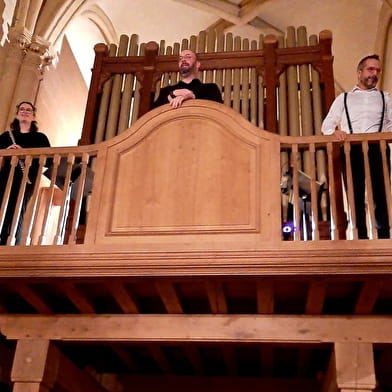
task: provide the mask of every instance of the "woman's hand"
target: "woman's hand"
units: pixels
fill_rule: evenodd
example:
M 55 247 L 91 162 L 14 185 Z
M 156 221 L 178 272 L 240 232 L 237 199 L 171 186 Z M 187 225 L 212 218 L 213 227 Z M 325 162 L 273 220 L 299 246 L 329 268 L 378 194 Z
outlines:
M 8 147 L 5 149 L 19 149 L 23 148 L 21 146 L 16 144 L 13 144 Z

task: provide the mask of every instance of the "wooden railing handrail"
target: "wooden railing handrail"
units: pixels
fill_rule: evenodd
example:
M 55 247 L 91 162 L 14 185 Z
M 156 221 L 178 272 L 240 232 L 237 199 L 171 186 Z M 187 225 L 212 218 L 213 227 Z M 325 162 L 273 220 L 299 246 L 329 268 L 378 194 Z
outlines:
M 319 188 L 328 193 L 334 225 L 333 239 L 346 239 L 346 217 L 344 211 L 340 163 L 341 146 L 362 143 L 366 149 L 368 144 L 379 142 L 383 150 L 385 167 L 385 144 L 392 141 L 392 133 L 359 134 L 347 135 L 346 143 L 335 141 L 333 136 L 316 135 L 303 137 L 283 136 L 260 130 L 243 118 L 240 114 L 224 105 L 202 100 L 186 102 L 182 108 L 174 110 L 168 105 L 158 108 L 139 119 L 130 129 L 111 139 L 95 144 L 82 146 L 42 148 L 0 151 L 0 165 L 8 157 L 19 156 L 28 162 L 39 157 L 41 162 L 50 157 L 56 168 L 61 158 L 67 157 L 67 175 L 70 180 L 73 162 L 82 162 L 82 183 L 87 182 L 86 167 L 94 171 L 94 183 L 90 204 L 95 208 L 88 236 L 89 244 L 94 245 L 100 229 L 100 240 L 104 243 L 127 241 L 128 235 L 137 245 L 143 236 L 159 236 L 162 232 L 171 236 L 192 235 L 202 228 L 203 234 L 236 235 L 243 232 L 250 237 L 259 230 L 261 221 L 266 222 L 269 218 L 274 231 L 272 235 L 263 227 L 260 233 L 268 241 L 280 241 L 278 226 L 280 218 L 279 196 L 281 186 L 280 171 L 292 176 L 295 219 L 299 225 L 299 208 L 302 200 L 300 178 L 303 172 L 307 177 L 313 220 L 314 240 L 320 239 L 318 204 Z M 216 182 L 224 181 L 231 191 L 231 175 L 235 172 L 240 185 L 248 188 L 249 194 L 243 192 L 243 188 L 237 186 L 237 190 L 245 204 L 249 203 L 239 215 L 231 216 L 231 210 L 223 210 L 229 217 L 220 233 L 220 220 L 221 198 L 213 199 L 213 207 L 204 208 L 210 201 L 208 192 L 215 188 Z M 178 214 L 180 225 L 175 219 L 169 222 L 174 228 L 167 226 L 166 204 L 176 212 L 177 205 L 171 203 L 180 193 L 170 192 L 184 179 L 185 189 L 199 190 L 198 185 L 204 189 L 203 197 L 196 202 L 189 217 L 198 222 L 198 207 L 207 214 L 194 228 Z M 315 158 L 319 151 L 325 154 L 326 177 L 320 180 L 316 175 L 316 167 L 321 163 Z M 298 163 L 303 159 L 308 159 L 310 169 L 306 174 Z M 84 190 L 78 187 L 76 201 L 80 210 Z M 53 201 L 54 177 L 50 177 L 49 200 Z M 193 170 L 196 177 L 205 178 L 200 184 L 188 180 L 193 177 Z M 161 211 L 163 202 L 163 221 L 155 221 L 155 215 Z M 129 217 L 123 223 L 122 201 Z M 164 198 L 160 200 L 160 190 L 170 190 Z M 208 174 L 211 170 L 216 174 L 212 183 Z M 71 230 L 76 231 L 78 222 L 74 219 Z M 282 151 L 290 158 L 283 164 Z M 202 121 L 200 127 L 193 127 L 194 121 Z M 59 203 L 65 208 L 65 194 Z M 253 211 L 248 220 L 243 218 L 249 211 Z M 100 220 L 104 208 L 107 219 Z M 166 160 L 172 162 L 167 166 L 161 165 Z M 302 240 L 300 232 L 294 240 Z M 158 193 L 148 193 L 156 187 Z M 263 205 L 264 210 L 260 214 L 259 205 Z M 233 207 L 237 207 L 236 202 L 230 199 Z M 214 217 L 210 222 L 208 213 Z M 222 168 L 231 168 L 230 173 Z M 176 153 L 180 159 L 180 164 L 176 159 Z M 161 153 L 165 157 L 161 162 Z

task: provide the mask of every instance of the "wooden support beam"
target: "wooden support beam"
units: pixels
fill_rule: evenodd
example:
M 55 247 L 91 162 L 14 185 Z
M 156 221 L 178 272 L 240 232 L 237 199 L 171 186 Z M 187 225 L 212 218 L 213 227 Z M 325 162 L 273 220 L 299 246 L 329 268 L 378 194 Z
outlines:
M 207 293 L 209 301 L 211 312 L 214 313 L 224 314 L 228 312 L 227 303 L 225 295 L 223 286 L 221 282 L 213 282 L 207 281 L 206 284 Z
M 184 312 L 180 301 L 174 287 L 172 283 L 168 281 L 158 281 L 155 285 L 168 313 L 180 314 Z
M 51 361 L 52 367 L 46 370 L 46 365 L 48 361 L 49 340 L 43 339 L 26 340 L 22 339 L 17 342 L 14 360 L 11 373 L 11 379 L 14 383 L 14 392 L 30 391 L 31 392 L 42 392 L 49 391 L 53 388 L 56 378 L 55 366 L 54 364 L 55 360 L 52 356 Z
M 132 314 L 136 313 L 140 313 L 139 308 L 135 299 L 129 291 L 128 291 L 123 283 L 115 281 L 108 282 L 104 282 L 117 302 L 125 314 L 131 313 Z
M 274 293 L 273 282 L 270 280 L 264 279 L 257 282 L 257 309 L 258 313 L 263 314 L 270 314 L 274 313 Z
M 95 310 L 91 303 L 84 297 L 73 283 L 69 282 L 63 282 L 60 286 L 60 287 L 67 296 L 81 313 L 95 313 Z
M 263 377 L 271 377 L 273 376 L 274 366 L 274 350 L 272 346 L 270 345 L 262 345 L 260 348 L 260 354 L 261 368 L 260 370 Z
M 231 345 L 223 345 L 222 347 L 225 364 L 229 375 L 232 376 L 237 376 L 238 374 L 238 365 L 235 350 Z
M 46 339 L 20 339 L 17 343 L 11 375 L 11 379 L 14 383 L 14 392 L 43 392 L 50 391 L 56 385 L 60 386 L 62 390 L 71 392 L 82 392 L 86 391 L 95 392 L 108 392 L 99 383 L 86 373 L 81 370 L 60 352 L 60 350 L 53 345 Z
M 371 280 L 363 282 L 361 289 L 360 294 L 356 303 L 354 313 L 357 314 L 371 314 L 374 306 L 380 294 L 382 288 L 384 284 L 384 280 L 379 279 L 375 281 Z
M 330 357 L 328 368 L 323 378 L 323 381 L 321 387 L 321 392 L 338 392 L 338 388 L 336 378 L 336 362 L 334 353 L 332 353 Z
M 335 346 L 336 372 L 337 376 L 337 384 L 341 392 L 345 391 L 358 392 L 362 391 L 371 392 L 376 386 L 376 381 L 374 365 L 373 352 L 372 343 L 344 342 L 337 342 Z
M 306 308 L 305 310 L 306 314 L 310 314 L 314 315 L 322 313 L 323 306 L 325 301 L 327 285 L 325 281 L 311 281 L 308 291 L 306 304 Z
M 135 376 L 121 376 L 120 380 L 126 391 L 132 385 L 132 392 L 154 392 L 158 390 L 161 392 L 197 392 L 201 391 L 206 392 L 213 392 L 217 391 L 234 392 L 238 391 L 245 392 L 263 391 L 264 392 L 309 392 L 318 391 L 317 380 L 301 379 L 278 378 L 240 377 L 216 377 L 172 376 L 168 375 L 160 376 L 152 376 L 154 375 L 142 376 L 137 375 Z
M 193 367 L 195 374 L 199 376 L 204 375 L 204 368 L 202 359 L 199 351 L 198 348 L 193 345 L 186 345 L 185 350 L 188 357 Z
M 117 346 L 113 346 L 112 349 L 114 352 L 120 359 L 129 370 L 130 372 L 135 373 L 136 373 L 140 371 L 140 367 L 128 351 L 124 348 Z
M 28 303 L 39 313 L 44 314 L 49 314 L 53 313 L 53 312 L 49 305 L 28 286 L 28 285 L 20 283 L 21 284 L 15 283 L 12 286 L 13 291 L 17 293 Z
M 154 359 L 157 363 L 158 365 L 165 374 L 169 374 L 173 373 L 173 370 L 170 363 L 167 358 L 161 347 L 156 345 L 152 345 L 148 347 Z
M 86 341 L 124 341 L 135 342 L 139 341 L 184 342 L 269 342 L 316 343 L 357 342 L 392 343 L 392 318 L 387 316 L 303 316 L 281 315 L 221 315 L 84 315 L 44 316 L 34 315 L 24 316 L 14 315 L 0 316 L 0 332 L 9 339 L 40 338 L 55 340 Z

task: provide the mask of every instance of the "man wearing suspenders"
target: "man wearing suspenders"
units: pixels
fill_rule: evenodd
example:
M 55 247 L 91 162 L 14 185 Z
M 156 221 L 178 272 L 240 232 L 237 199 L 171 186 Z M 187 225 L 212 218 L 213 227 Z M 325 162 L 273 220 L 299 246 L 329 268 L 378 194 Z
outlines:
M 370 55 L 362 59 L 357 66 L 357 73 L 358 83 L 351 91 L 339 95 L 333 103 L 322 125 L 322 132 L 326 135 L 333 135 L 338 140 L 345 140 L 346 135 L 352 133 L 370 133 L 392 131 L 392 101 L 388 93 L 381 91 L 376 88 L 381 70 L 379 55 Z M 389 238 L 389 221 L 385 193 L 381 154 L 379 145 L 369 143 L 369 160 L 377 229 L 378 238 Z M 365 205 L 365 176 L 364 161 L 361 144 L 351 146 L 350 156 L 352 169 L 355 200 L 355 210 L 358 233 L 358 238 L 363 239 L 368 238 Z M 390 162 L 389 147 L 387 153 L 388 165 Z

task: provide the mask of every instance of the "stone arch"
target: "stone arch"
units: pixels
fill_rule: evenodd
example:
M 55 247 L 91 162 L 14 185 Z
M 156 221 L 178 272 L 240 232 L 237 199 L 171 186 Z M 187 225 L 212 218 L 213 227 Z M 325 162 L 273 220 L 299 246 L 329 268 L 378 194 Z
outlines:
M 64 2 L 47 2 L 42 9 L 35 30 L 35 34 L 40 36 L 49 42 L 53 47 L 58 48 L 61 43 L 65 31 L 75 18 L 82 17 L 87 19 L 94 24 L 101 33 L 106 43 L 117 42 L 118 38 L 114 27 L 110 19 L 102 9 L 92 0 L 67 0 Z

